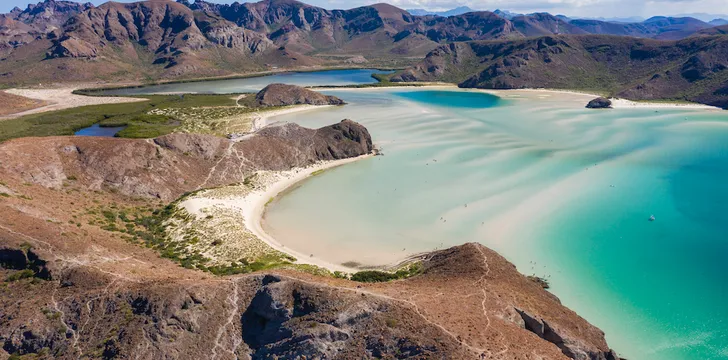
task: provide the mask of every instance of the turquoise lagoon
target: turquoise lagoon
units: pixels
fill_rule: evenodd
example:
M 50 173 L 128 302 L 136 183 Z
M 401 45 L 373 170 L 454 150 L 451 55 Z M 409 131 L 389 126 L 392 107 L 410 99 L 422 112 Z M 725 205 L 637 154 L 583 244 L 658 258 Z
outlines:
M 728 112 L 672 109 L 642 109 L 584 110 L 589 97 L 552 93 L 517 91 L 498 93 L 499 97 L 476 91 L 429 89 L 367 89 L 327 91 L 348 101 L 348 106 L 315 110 L 274 118 L 319 128 L 349 117 L 365 125 L 385 155 L 334 168 L 303 183 L 269 206 L 264 227 L 284 245 L 332 262 L 354 261 L 371 265 L 388 264 L 413 253 L 475 241 L 492 247 L 515 264 L 521 272 L 549 277 L 553 292 L 568 306 L 604 331 L 610 345 L 630 360 L 679 360 L 728 359 L 728 211 Z M 232 93 L 257 90 L 272 82 L 291 82 L 301 85 L 335 85 L 372 82 L 370 70 L 348 70 L 344 72 L 284 74 L 267 77 L 169 85 L 131 90 L 135 95 L 156 92 Z M 654 213 L 656 221 L 647 220 Z
M 481 92 L 450 89 L 370 89 L 329 91 L 351 103 L 344 107 L 281 116 L 275 119 L 317 128 L 349 117 L 365 125 L 385 154 L 331 170 L 303 183 L 269 207 L 265 221 L 266 230 L 288 247 L 334 262 L 355 261 L 369 266 L 391 263 L 413 253 L 475 241 L 491 247 L 516 264 L 521 272 L 549 277 L 553 291 L 568 306 L 605 331 L 609 344 L 629 359 L 728 359 L 728 211 L 728 116 L 722 111 L 635 108 L 591 111 L 583 108 L 589 97 L 528 91 L 504 92 L 498 97 Z M 654 213 L 656 221 L 647 220 Z

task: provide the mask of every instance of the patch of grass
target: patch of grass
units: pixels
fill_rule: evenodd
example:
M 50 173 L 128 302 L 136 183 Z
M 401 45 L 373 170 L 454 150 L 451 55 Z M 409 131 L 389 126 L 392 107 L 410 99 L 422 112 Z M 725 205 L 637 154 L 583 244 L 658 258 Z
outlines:
M 363 282 L 385 282 L 394 280 L 405 279 L 417 275 L 423 271 L 422 267 L 419 262 L 415 262 L 399 269 L 395 273 L 376 270 L 366 270 L 355 273 L 351 275 L 350 279 L 354 281 Z
M 395 274 L 387 272 L 375 270 L 366 270 L 355 273 L 351 276 L 351 280 L 359 282 L 385 282 L 398 279 L 398 278 Z
M 6 279 L 7 282 L 15 282 L 24 279 L 28 278 L 32 278 L 36 275 L 35 274 L 31 269 L 24 269 L 15 272 L 7 276 Z
M 194 229 L 190 229 L 181 239 L 172 237 L 170 229 L 174 229 L 175 224 L 184 223 L 192 219 L 191 215 L 177 205 L 182 201 L 200 192 L 196 191 L 187 193 L 167 206 L 152 211 L 150 207 L 122 208 L 112 204 L 109 208 L 90 209 L 85 212 L 95 218 L 88 224 L 97 226 L 107 231 L 123 233 L 122 238 L 132 243 L 145 246 L 157 250 L 161 257 L 169 259 L 188 269 L 197 269 L 222 276 L 245 273 L 287 266 L 299 266 L 293 263 L 296 259 L 280 252 L 275 252 L 252 259 L 241 259 L 225 264 L 217 263 L 202 254 L 200 248 L 193 246 L 199 243 L 201 234 Z M 213 242 L 210 246 L 221 246 L 223 242 Z M 312 269 L 300 269 L 303 271 L 308 270 L 313 273 Z
M 387 327 L 392 328 L 396 327 L 398 322 L 397 321 L 396 319 L 392 318 L 387 318 L 385 321 Z
M 134 96 L 138 98 L 144 98 L 149 101 L 116 104 L 92 105 L 44 113 L 33 114 L 0 122 L 0 142 L 15 138 L 33 136 L 47 136 L 72 135 L 79 130 L 97 123 L 101 126 L 129 126 L 123 131 L 116 136 L 137 138 L 158 136 L 172 132 L 181 125 L 179 119 L 173 116 L 149 114 L 151 110 L 174 110 L 183 112 L 193 108 L 218 107 L 237 107 L 234 99 L 229 95 L 216 95 L 196 94 L 194 95 L 156 95 Z M 249 101 L 253 101 L 254 96 L 248 96 Z

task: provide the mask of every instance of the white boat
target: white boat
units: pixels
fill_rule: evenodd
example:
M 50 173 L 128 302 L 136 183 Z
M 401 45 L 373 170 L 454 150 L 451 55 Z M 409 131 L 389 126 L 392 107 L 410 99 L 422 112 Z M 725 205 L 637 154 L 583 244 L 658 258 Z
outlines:
M 649 219 L 649 221 L 655 221 L 655 216 L 653 215 L 651 215 Z

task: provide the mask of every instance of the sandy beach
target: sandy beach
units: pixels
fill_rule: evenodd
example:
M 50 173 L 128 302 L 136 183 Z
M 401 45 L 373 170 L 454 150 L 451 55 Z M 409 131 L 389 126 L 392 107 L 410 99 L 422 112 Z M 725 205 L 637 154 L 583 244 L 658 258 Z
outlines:
M 294 105 L 296 106 L 287 107 L 283 109 L 256 112 L 252 116 L 253 121 L 252 124 L 251 132 L 257 131 L 270 124 L 274 122 L 269 119 L 278 116 L 295 113 L 307 111 L 320 109 L 324 109 L 332 107 L 334 105 Z
M 206 197 L 204 193 L 182 202 L 180 206 L 184 207 L 189 213 L 198 216 L 204 216 L 204 209 L 216 207 L 230 208 L 242 213 L 245 228 L 261 241 L 275 250 L 288 254 L 296 258 L 298 264 L 308 264 L 318 266 L 333 271 L 340 271 L 352 273 L 359 270 L 338 264 L 335 264 L 286 247 L 278 242 L 263 229 L 262 222 L 266 207 L 272 199 L 296 184 L 309 178 L 312 174 L 373 156 L 372 153 L 358 157 L 338 160 L 321 162 L 305 168 L 298 168 L 287 171 L 261 173 L 263 180 L 263 189 L 256 190 L 238 195 L 232 195 L 225 198 Z
M 71 108 L 82 106 L 92 105 L 124 103 L 143 101 L 147 99 L 122 97 L 101 97 L 77 95 L 72 93 L 77 88 L 59 88 L 57 89 L 9 89 L 4 91 L 8 93 L 46 102 L 48 105 L 21 112 L 0 117 L 0 119 L 10 119 L 32 114 Z
M 603 96 L 601 95 L 571 90 L 547 89 L 524 89 L 502 90 L 478 89 L 480 91 L 506 98 L 516 96 L 529 94 L 538 96 L 542 98 L 551 96 L 564 95 L 572 96 L 574 101 L 578 100 L 583 102 L 584 107 L 592 99 Z M 612 108 L 617 109 L 652 108 L 653 109 L 684 109 L 707 110 L 722 110 L 721 108 L 697 103 L 663 102 L 635 101 L 618 98 L 609 98 L 612 102 Z

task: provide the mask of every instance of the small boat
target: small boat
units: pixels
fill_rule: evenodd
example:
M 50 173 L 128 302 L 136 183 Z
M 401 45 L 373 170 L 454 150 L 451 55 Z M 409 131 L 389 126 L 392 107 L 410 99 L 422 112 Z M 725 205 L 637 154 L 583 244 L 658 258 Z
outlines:
M 655 216 L 653 215 L 651 215 L 648 220 L 651 221 L 655 221 Z

